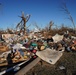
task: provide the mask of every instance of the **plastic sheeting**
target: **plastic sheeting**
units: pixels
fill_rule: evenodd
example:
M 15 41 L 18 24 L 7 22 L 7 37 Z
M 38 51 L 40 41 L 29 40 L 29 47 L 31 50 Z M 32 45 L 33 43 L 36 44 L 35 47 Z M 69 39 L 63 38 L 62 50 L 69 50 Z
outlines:
M 23 47 L 23 45 L 18 43 L 12 47 L 14 48 L 12 49 L 25 49 L 27 48 Z
M 55 34 L 57 35 L 53 36 L 53 39 L 55 43 L 62 40 L 63 39 L 63 35 Z
M 55 64 L 59 59 L 62 55 L 63 53 L 63 51 L 60 51 L 52 50 L 48 48 L 43 51 L 38 51 L 37 50 L 36 55 L 42 59 L 43 60 L 51 64 Z

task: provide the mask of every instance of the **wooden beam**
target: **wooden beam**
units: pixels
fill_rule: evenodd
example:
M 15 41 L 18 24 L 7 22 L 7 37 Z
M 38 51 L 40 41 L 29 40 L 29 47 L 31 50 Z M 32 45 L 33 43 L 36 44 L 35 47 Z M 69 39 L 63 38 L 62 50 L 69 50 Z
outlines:
M 38 57 L 30 63 L 19 71 L 14 75 L 24 75 L 25 74 L 38 63 L 41 59 Z

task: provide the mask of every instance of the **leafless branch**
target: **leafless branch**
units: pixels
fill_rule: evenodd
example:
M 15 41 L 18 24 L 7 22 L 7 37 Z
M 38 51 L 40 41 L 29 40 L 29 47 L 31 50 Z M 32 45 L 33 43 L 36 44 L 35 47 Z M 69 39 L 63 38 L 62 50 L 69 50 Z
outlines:
M 64 14 L 65 12 L 68 16 L 68 18 L 72 23 L 74 27 L 75 30 L 75 24 L 73 19 L 66 5 L 66 3 L 63 3 L 61 7 L 62 11 L 64 11 Z

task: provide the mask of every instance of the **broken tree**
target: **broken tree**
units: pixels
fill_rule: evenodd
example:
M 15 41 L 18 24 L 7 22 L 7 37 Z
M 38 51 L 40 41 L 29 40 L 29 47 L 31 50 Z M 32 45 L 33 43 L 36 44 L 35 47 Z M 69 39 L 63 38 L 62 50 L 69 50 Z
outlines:
M 20 31 L 23 31 L 24 35 L 26 31 L 26 24 L 30 18 L 31 15 L 26 15 L 25 17 L 23 12 L 22 11 L 22 16 L 18 16 L 21 18 L 22 18 L 20 22 L 17 24 L 16 29 L 19 28 Z

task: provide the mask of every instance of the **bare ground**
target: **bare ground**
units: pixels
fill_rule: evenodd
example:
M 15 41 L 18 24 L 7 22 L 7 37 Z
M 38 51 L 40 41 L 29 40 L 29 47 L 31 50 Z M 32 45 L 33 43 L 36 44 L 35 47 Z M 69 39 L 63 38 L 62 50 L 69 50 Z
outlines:
M 47 62 L 42 61 L 42 63 L 40 62 L 28 72 L 26 72 L 28 73 L 24 75 L 76 75 L 76 52 L 64 52 L 63 56 L 58 60 L 56 64 L 52 65 L 47 63 Z M 61 67 L 61 66 L 65 69 L 61 69 L 58 67 Z

